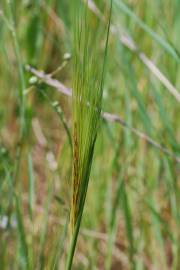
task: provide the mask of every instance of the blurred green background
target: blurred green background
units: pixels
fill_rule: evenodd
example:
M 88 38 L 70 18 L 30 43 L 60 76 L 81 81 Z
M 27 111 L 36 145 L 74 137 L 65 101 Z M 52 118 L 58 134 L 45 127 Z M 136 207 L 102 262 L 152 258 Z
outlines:
M 178 89 L 180 85 L 180 55 L 179 51 L 180 37 L 180 0 L 175 0 L 113 0 L 112 22 L 107 63 L 107 72 L 103 100 L 103 111 L 118 115 L 126 124 L 102 120 L 97 140 L 88 193 L 73 268 L 78 270 L 85 269 L 115 269 L 150 269 L 176 270 L 180 269 L 180 177 L 180 144 L 180 93 Z M 67 233 L 68 227 L 67 223 L 71 196 L 71 150 L 68 136 L 71 132 L 71 98 L 63 95 L 28 69 L 27 65 L 51 75 L 50 79 L 56 79 L 71 89 L 72 77 L 71 5 L 73 0 L 0 0 L 0 7 L 0 269 L 65 269 L 64 265 L 68 246 Z M 102 14 L 100 6 L 96 5 L 96 1 L 89 1 L 89 8 L 103 19 L 108 14 Z M 102 7 L 109 1 L 102 0 Z

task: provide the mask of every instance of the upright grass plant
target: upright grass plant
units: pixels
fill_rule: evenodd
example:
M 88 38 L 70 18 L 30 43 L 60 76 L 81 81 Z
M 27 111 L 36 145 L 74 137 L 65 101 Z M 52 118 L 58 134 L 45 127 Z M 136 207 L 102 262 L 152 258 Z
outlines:
M 21 194 L 22 193 L 18 194 L 15 188 L 19 179 L 20 173 L 20 168 L 22 159 L 23 149 L 24 147 L 27 129 L 26 104 L 24 92 L 26 87 L 25 73 L 24 73 L 22 56 L 21 55 L 21 49 L 19 44 L 14 15 L 14 4 L 12 0 L 8 0 L 6 4 L 7 6 L 7 11 L 8 17 L 4 19 L 6 26 L 10 31 L 12 39 L 12 43 L 15 57 L 17 65 L 17 70 L 19 77 L 18 91 L 17 98 L 17 104 L 19 112 L 19 128 L 18 141 L 17 145 L 16 150 L 15 160 L 13 168 L 13 172 L 11 176 L 12 185 L 13 185 L 11 196 L 8 207 L 8 217 L 10 221 L 13 213 L 13 204 L 15 200 L 15 210 L 17 222 L 19 247 L 17 254 L 18 259 L 17 261 L 19 267 L 29 269 L 29 256 L 28 245 L 26 239 L 23 216 L 22 211 L 22 198 Z M 20 189 L 22 186 L 20 182 Z
M 87 8 L 88 0 L 83 3 L 79 0 L 74 1 L 73 9 L 74 11 L 73 18 L 73 55 L 74 59 L 73 64 L 73 92 L 72 96 L 73 116 L 73 161 L 72 184 L 72 195 L 70 215 L 70 236 L 71 246 L 67 262 L 67 269 L 71 269 L 72 262 L 76 244 L 82 216 L 85 201 L 87 192 L 95 144 L 100 121 L 102 104 L 103 87 L 105 74 L 105 65 L 106 59 L 110 25 L 110 16 L 106 31 L 106 35 L 104 35 L 105 28 L 102 26 L 101 21 Z M 97 4 L 101 3 L 97 0 Z M 111 9 L 112 7 L 112 0 L 111 2 Z

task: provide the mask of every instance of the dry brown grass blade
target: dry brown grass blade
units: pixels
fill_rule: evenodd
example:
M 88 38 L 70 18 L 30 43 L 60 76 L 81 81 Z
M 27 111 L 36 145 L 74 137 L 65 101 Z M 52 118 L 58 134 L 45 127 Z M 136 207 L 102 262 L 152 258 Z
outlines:
M 144 140 L 149 144 L 158 149 L 162 152 L 173 158 L 176 162 L 180 163 L 180 157 L 177 156 L 172 152 L 154 140 L 146 134 L 133 127 L 129 126 L 120 116 L 106 112 L 102 112 L 102 118 L 107 121 L 110 122 L 118 123 L 125 128 L 129 130 L 134 134 L 140 138 Z M 45 74 L 43 71 L 39 71 L 32 67 L 28 65 L 27 64 L 26 69 L 26 70 L 30 72 L 34 75 L 39 79 L 43 81 L 43 82 L 59 91 L 61 93 L 68 96 L 72 96 L 72 89 L 68 88 L 58 80 L 54 79 L 49 75 Z

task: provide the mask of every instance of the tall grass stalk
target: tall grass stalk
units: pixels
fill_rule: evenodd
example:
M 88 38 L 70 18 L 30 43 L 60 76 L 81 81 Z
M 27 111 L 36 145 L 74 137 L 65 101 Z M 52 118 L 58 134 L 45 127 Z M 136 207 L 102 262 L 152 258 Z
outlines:
M 20 50 L 19 44 L 15 27 L 15 25 L 12 8 L 12 2 L 13 1 L 9 0 L 7 2 L 8 7 L 9 17 L 10 24 L 9 24 L 11 32 L 13 42 L 14 50 L 17 62 L 18 68 L 19 77 L 20 81 L 20 85 L 18 95 L 19 93 L 19 99 L 20 117 L 20 137 L 24 137 L 23 136 L 25 125 L 25 98 L 24 91 L 26 87 L 25 81 L 25 77 L 23 67 Z
M 95 143 L 101 115 L 102 99 L 105 70 L 110 23 L 110 16 L 109 19 L 106 35 L 105 46 L 102 42 L 105 28 L 101 24 L 100 20 L 87 9 L 88 0 L 85 4 L 78 0 L 73 5 L 74 14 L 73 33 L 73 54 L 74 58 L 73 67 L 73 91 L 72 95 L 73 117 L 73 161 L 72 184 L 72 195 L 70 217 L 70 250 L 68 256 L 66 269 L 71 269 L 73 257 L 75 249 L 86 197 L 91 168 Z M 111 10 L 112 8 L 112 0 L 111 2 Z
M 14 51 L 16 58 L 18 69 L 19 79 L 20 85 L 18 89 L 18 105 L 20 113 L 20 118 L 19 139 L 19 145 L 17 146 L 16 155 L 16 159 L 14 171 L 14 182 L 16 182 L 16 178 L 18 177 L 19 169 L 21 160 L 22 150 L 22 142 L 25 136 L 26 125 L 25 106 L 25 98 L 24 91 L 26 88 L 25 76 L 23 66 L 22 59 L 20 51 L 20 48 L 17 36 L 14 18 L 13 9 L 13 2 L 10 0 L 8 0 L 7 3 L 8 12 L 9 16 L 9 21 L 8 25 L 11 32 L 11 33 L 13 44 Z

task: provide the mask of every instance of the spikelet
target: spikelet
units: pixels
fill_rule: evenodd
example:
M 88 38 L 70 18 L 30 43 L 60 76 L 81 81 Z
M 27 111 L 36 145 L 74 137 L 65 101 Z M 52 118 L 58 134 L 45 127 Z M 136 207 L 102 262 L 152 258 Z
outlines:
M 107 45 L 109 30 L 109 26 L 107 34 L 107 25 L 103 25 L 101 21 L 87 8 L 87 4 L 80 0 L 76 0 L 73 7 L 75 12 L 74 18 L 73 39 L 73 89 L 72 101 L 73 111 L 73 161 L 72 184 L 72 196 L 70 218 L 70 226 L 71 236 L 73 235 L 78 216 L 82 215 L 89 179 L 94 149 L 101 113 L 101 108 L 103 88 L 104 72 L 105 58 L 107 50 Z

